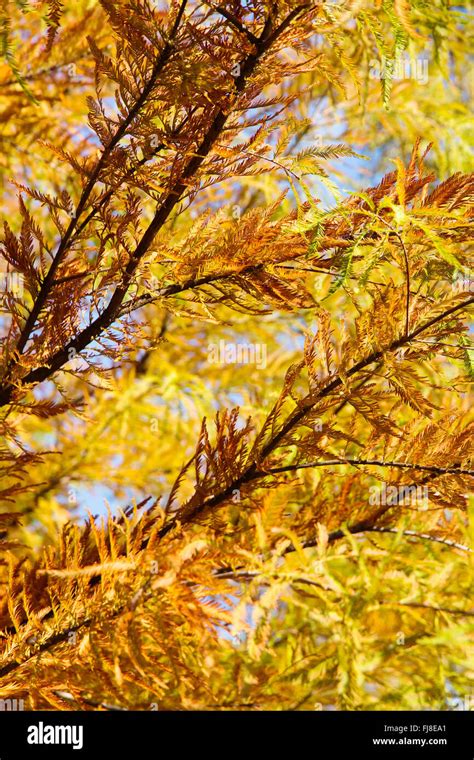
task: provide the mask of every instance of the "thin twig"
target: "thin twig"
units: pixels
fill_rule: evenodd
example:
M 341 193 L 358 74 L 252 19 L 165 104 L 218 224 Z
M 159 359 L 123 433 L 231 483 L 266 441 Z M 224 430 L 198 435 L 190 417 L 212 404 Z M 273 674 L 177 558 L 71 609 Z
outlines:
M 211 3 L 205 3 L 210 6 L 212 10 L 218 13 L 223 16 L 226 20 L 248 39 L 252 44 L 257 45 L 259 40 L 255 35 L 240 22 L 238 18 L 229 11 L 221 6 L 215 6 Z
M 274 474 L 301 469 L 319 467 L 353 465 L 364 465 L 422 470 L 439 474 L 465 474 L 474 476 L 474 470 L 466 469 L 455 467 L 450 468 L 412 463 L 408 463 L 378 460 L 364 460 L 352 458 L 318 461 L 308 463 L 294 464 L 262 470 L 260 476 L 267 474 Z
M 443 612 L 449 614 L 460 615 L 465 616 L 474 617 L 474 610 L 463 610 L 432 605 L 424 603 L 408 602 L 404 602 L 382 601 L 382 604 L 390 605 L 394 605 L 406 607 L 420 608 L 437 612 Z
M 437 536 L 416 531 L 409 529 L 400 530 L 396 528 L 384 527 L 375 527 L 367 528 L 365 532 L 369 532 L 401 534 L 408 537 L 413 537 L 419 539 L 432 541 L 438 543 L 467 552 L 473 552 L 474 550 L 467 546 L 454 541 Z
M 402 237 L 398 231 L 381 216 L 377 218 L 388 227 L 393 232 L 399 241 L 403 252 L 405 263 L 406 292 L 405 315 L 405 336 L 407 336 L 409 332 L 410 295 L 410 272 L 408 254 L 405 244 Z

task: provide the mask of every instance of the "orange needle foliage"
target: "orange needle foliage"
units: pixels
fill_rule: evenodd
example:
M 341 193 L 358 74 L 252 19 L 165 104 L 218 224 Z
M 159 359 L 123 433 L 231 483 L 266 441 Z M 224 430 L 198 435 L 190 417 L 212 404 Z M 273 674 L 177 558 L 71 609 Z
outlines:
M 345 709 L 448 709 L 468 692 L 473 673 L 472 445 L 470 315 L 474 303 L 471 248 L 474 178 L 469 172 L 465 14 L 442 1 L 427 9 L 423 0 L 339 3 L 252 0 L 244 2 L 121 0 L 28 3 L 5 0 L 1 12 L 0 109 L 0 171 L 2 199 L 0 349 L 0 699 L 23 699 L 29 709 Z

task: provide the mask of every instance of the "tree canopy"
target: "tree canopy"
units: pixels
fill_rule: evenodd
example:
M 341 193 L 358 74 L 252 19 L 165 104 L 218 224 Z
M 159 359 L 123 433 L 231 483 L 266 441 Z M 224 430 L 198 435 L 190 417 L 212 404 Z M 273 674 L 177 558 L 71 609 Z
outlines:
M 348 0 L 339 2 L 150 0 L 3 0 L 0 12 L 0 507 L 0 699 L 21 698 L 28 709 L 382 710 L 451 709 L 471 694 L 474 674 L 473 604 L 472 315 L 474 292 L 472 249 L 474 182 L 470 144 L 472 89 L 468 60 L 472 32 L 466 7 L 443 0 Z

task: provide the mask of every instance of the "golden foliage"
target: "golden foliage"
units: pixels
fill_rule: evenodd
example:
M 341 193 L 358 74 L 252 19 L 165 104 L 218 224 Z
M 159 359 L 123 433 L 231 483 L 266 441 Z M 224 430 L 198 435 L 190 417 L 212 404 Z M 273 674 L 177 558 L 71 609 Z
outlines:
M 36 4 L 7 2 L 2 5 L 0 63 L 0 176 L 4 207 L 0 245 L 0 433 L 0 697 L 22 697 L 30 709 L 312 709 L 449 708 L 448 679 L 456 695 L 465 694 L 472 679 L 472 433 L 472 242 L 474 182 L 466 156 L 463 14 L 440 3 L 429 8 L 420 0 L 359 1 L 342 4 L 257 0 L 242 4 L 136 0 L 66 3 L 50 0 Z M 397 81 L 393 64 L 406 52 L 414 57 L 429 50 L 431 98 L 419 97 L 415 81 Z M 450 135 L 432 142 L 432 110 L 441 124 L 455 102 L 458 116 Z M 372 76 L 374 60 L 391 60 L 380 83 Z M 316 138 L 329 111 L 324 145 Z M 365 147 L 375 156 L 360 170 Z M 416 100 L 420 123 L 409 121 Z

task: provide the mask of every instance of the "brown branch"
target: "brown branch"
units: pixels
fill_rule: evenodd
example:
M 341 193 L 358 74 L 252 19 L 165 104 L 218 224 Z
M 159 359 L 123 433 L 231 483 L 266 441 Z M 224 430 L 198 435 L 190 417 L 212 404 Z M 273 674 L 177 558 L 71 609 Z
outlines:
M 275 40 L 281 35 L 296 17 L 304 11 L 308 10 L 312 7 L 312 3 L 306 3 L 299 6 L 294 9 L 290 13 L 273 33 L 270 34 L 267 39 L 267 44 L 268 46 L 272 45 Z
M 31 371 L 17 382 L 18 386 L 40 382 L 46 379 L 70 359 L 71 349 L 79 353 L 115 321 L 120 313 L 123 301 L 127 293 L 136 269 L 157 234 L 165 223 L 187 188 L 189 179 L 195 174 L 209 153 L 228 119 L 228 113 L 219 108 L 208 130 L 180 178 L 159 207 L 137 246 L 125 268 L 122 282 L 116 288 L 107 306 L 98 318 L 48 360 L 46 364 Z M 17 347 L 17 352 L 21 353 L 49 292 L 60 257 L 64 251 L 66 243 L 71 237 L 75 221 L 71 220 L 70 224 L 41 288 L 37 300 L 24 328 Z M 255 53 L 249 55 L 242 66 L 240 75 L 235 79 L 235 91 L 240 94 L 260 59 L 279 35 L 289 25 L 283 22 L 269 39 L 270 21 L 265 25 Z M 16 385 L 8 383 L 0 391 L 0 407 L 9 403 Z M 141 106 L 154 85 L 149 83 L 143 92 L 139 102 Z M 302 6 L 291 12 L 291 20 L 308 7 Z M 96 180 L 91 177 L 86 189 L 90 186 L 89 195 Z M 176 284 L 174 292 L 180 292 L 183 286 Z M 123 137 L 125 121 L 116 134 L 122 130 Z M 81 212 L 86 202 L 81 199 Z M 160 66 L 160 71 L 166 62 L 167 58 Z M 93 176 L 98 176 L 97 166 Z M 78 208 L 76 219 L 80 213 Z
M 329 534 L 328 539 L 328 543 L 345 538 L 347 533 L 354 534 L 369 532 L 374 531 L 377 522 L 399 503 L 400 496 L 397 495 L 390 504 L 381 506 L 378 510 L 367 518 L 365 518 L 351 525 L 345 527 L 345 529 L 339 528 Z M 440 475 L 431 473 L 422 479 L 418 485 L 422 485 L 434 479 Z M 303 543 L 303 548 L 310 548 L 317 545 L 317 539 L 311 539 Z
M 452 614 L 465 616 L 474 617 L 474 610 L 463 610 L 438 606 L 431 605 L 423 603 L 409 602 L 396 602 L 386 601 L 382 604 L 394 604 L 398 606 L 420 608 L 437 612 L 443 612 L 448 614 Z
M 133 166 L 105 193 L 101 197 L 99 202 L 93 206 L 88 214 L 77 228 L 69 242 L 70 247 L 96 215 L 104 206 L 122 184 L 133 176 L 137 170 L 150 160 L 158 155 L 167 145 L 161 143 L 141 159 Z M 183 120 L 170 134 L 171 138 L 177 137 L 197 109 L 193 108 L 190 112 Z M 56 280 L 54 284 L 58 284 Z
M 439 474 L 465 474 L 474 476 L 474 470 L 459 468 L 458 467 L 448 468 L 410 463 L 397 462 L 377 460 L 364 460 L 348 458 L 325 461 L 320 461 L 283 466 L 261 471 L 260 476 L 264 476 L 267 474 L 274 474 L 301 469 L 328 466 L 343 466 L 348 464 L 355 465 L 364 465 L 422 470 Z
M 65 630 L 51 634 L 43 643 L 36 647 L 33 653 L 21 661 L 14 659 L 9 660 L 2 666 L 0 666 L 0 678 L 1 678 L 20 667 L 25 663 L 42 653 L 49 650 L 57 645 L 68 641 L 70 633 L 74 633 L 84 628 L 88 628 L 93 624 L 93 619 L 88 617 L 75 625 L 69 627 Z
M 221 6 L 215 6 L 210 3 L 207 3 L 213 10 L 221 15 L 253 44 L 256 45 L 259 43 L 259 39 L 248 29 L 241 23 L 237 17 L 223 7 Z
M 407 250 L 403 239 L 399 232 L 381 216 L 379 218 L 392 232 L 396 236 L 400 243 L 405 262 L 405 286 L 406 292 L 405 315 L 405 335 L 408 335 L 409 331 L 409 322 L 410 300 L 410 270 Z
M 90 277 L 95 274 L 92 272 L 80 272 L 73 274 L 69 275 L 53 280 L 52 287 L 54 287 L 67 282 L 73 281 L 78 279 Z
M 75 58 L 72 58 L 70 61 L 59 64 L 55 64 L 51 66 L 40 69 L 30 74 L 26 74 L 22 75 L 22 81 L 27 81 L 29 82 L 34 81 L 46 74 L 54 73 L 54 72 L 66 67 L 70 66 L 84 59 L 85 55 L 79 55 Z M 18 79 L 12 77 L 11 79 L 0 82 L 0 90 L 5 87 L 20 86 Z
M 29 340 L 39 315 L 45 304 L 54 281 L 56 272 L 63 259 L 65 253 L 68 249 L 79 218 L 84 210 L 95 185 L 99 178 L 100 174 L 113 150 L 124 136 L 145 103 L 153 89 L 159 76 L 170 58 L 173 50 L 173 40 L 178 30 L 188 0 L 183 0 L 169 36 L 156 62 L 149 80 L 138 99 L 103 151 L 83 191 L 75 212 L 62 238 L 50 267 L 42 283 L 34 304 L 18 339 L 14 354 L 18 355 L 22 353 Z M 6 369 L 6 378 L 13 366 L 9 363 Z
M 473 552 L 474 550 L 467 546 L 451 540 L 429 534 L 423 533 L 409 529 L 404 529 L 400 531 L 396 528 L 384 527 L 375 527 L 367 528 L 365 532 L 390 533 L 397 534 L 401 532 L 402 535 L 415 538 L 422 540 L 427 540 L 461 550 L 467 552 Z
M 268 476 L 267 472 L 260 470 L 255 461 L 237 478 L 221 492 L 212 496 L 197 504 L 183 519 L 181 515 L 172 517 L 159 532 L 160 537 L 167 535 L 178 523 L 187 522 L 203 511 L 218 506 L 232 495 L 234 491 L 249 482 Z M 261 462 L 277 448 L 281 442 L 304 418 L 319 401 L 325 398 L 342 385 L 342 378 L 336 377 L 325 386 L 314 396 L 309 397 L 309 401 L 290 415 L 279 431 L 263 448 L 260 456 Z M 389 346 L 384 351 L 380 349 L 373 352 L 367 357 L 359 361 L 346 372 L 346 377 L 349 378 L 383 358 L 383 354 L 388 351 L 393 352 L 410 342 L 415 337 L 452 314 L 474 302 L 474 295 L 471 298 L 449 309 L 421 325 L 409 335 L 396 340 Z M 367 521 L 363 521 L 363 526 L 367 525 Z M 387 508 L 393 508 L 392 504 Z M 385 506 L 384 511 L 388 510 Z

